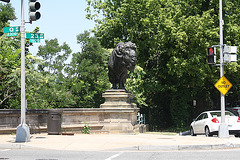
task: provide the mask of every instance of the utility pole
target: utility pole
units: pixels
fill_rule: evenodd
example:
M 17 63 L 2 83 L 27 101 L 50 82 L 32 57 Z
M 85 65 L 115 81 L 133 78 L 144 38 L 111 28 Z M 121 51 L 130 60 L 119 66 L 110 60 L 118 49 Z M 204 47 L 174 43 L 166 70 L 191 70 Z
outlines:
M 25 92 L 25 28 L 24 11 L 24 0 L 21 0 L 21 25 L 20 29 L 21 35 L 21 124 L 17 127 L 16 138 L 16 142 L 26 142 L 30 141 L 30 133 L 29 128 L 26 123 L 26 109 Z
M 220 33 L 220 78 L 224 75 L 224 71 L 223 56 L 223 46 L 224 48 L 223 39 L 223 28 L 224 22 L 222 18 L 222 0 L 219 0 L 219 17 Z M 221 96 L 221 123 L 219 127 L 219 131 L 218 136 L 220 138 L 225 138 L 229 137 L 229 132 L 228 127 L 225 121 L 225 96 L 221 93 L 220 92 Z

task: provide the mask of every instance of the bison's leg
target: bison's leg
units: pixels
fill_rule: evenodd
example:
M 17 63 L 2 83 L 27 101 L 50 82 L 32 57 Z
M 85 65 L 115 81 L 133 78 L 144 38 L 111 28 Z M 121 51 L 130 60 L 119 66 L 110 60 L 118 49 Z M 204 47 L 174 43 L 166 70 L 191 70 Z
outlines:
M 112 83 L 112 89 L 117 89 L 117 83 Z
M 119 89 L 125 89 L 125 86 L 124 85 L 126 82 L 127 75 L 128 71 L 126 70 L 121 74 L 119 84 Z
M 124 83 L 121 83 L 120 81 L 119 85 L 119 89 L 125 89 Z
M 117 89 L 117 86 L 118 82 L 116 81 L 116 77 L 115 73 L 111 67 L 112 66 L 108 66 L 109 68 L 108 77 L 109 75 L 109 80 L 112 84 L 112 89 Z

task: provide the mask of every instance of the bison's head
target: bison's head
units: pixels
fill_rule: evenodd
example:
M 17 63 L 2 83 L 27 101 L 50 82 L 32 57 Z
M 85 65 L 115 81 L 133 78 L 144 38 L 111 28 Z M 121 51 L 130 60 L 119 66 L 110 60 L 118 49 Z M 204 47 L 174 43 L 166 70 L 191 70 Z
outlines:
M 122 59 L 122 63 L 126 68 L 132 72 L 134 69 L 137 61 L 137 57 L 136 46 L 135 44 L 131 42 L 126 42 L 128 43 L 119 43 L 116 47 L 116 56 L 121 59 Z

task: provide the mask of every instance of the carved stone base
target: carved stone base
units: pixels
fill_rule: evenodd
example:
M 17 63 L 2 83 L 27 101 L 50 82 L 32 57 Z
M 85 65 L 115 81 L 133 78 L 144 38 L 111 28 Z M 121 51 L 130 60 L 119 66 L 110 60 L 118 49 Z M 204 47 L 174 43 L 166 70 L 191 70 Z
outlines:
M 130 93 L 129 93 L 122 89 L 113 89 L 109 90 L 106 90 L 106 92 L 102 94 L 102 97 L 106 98 L 104 103 L 100 105 L 100 108 L 137 108 L 136 104 L 132 103 L 132 100 L 134 96 Z

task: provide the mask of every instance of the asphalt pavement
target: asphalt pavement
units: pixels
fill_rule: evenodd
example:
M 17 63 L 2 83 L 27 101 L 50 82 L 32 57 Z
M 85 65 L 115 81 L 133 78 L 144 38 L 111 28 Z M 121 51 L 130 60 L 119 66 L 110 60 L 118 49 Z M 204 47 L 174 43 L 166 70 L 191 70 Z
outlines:
M 225 149 L 240 148 L 240 138 L 235 138 L 233 135 L 228 138 L 209 137 L 201 136 L 179 136 L 179 134 L 165 133 L 156 133 L 146 132 L 148 133 L 132 134 L 85 134 L 63 135 L 48 135 L 47 133 L 37 134 L 32 134 L 30 142 L 20 143 L 15 142 L 16 135 L 0 135 L 0 149 L 41 149 L 54 150 L 89 151 L 152 151 L 189 150 L 196 150 Z

